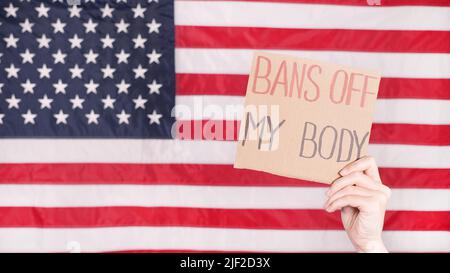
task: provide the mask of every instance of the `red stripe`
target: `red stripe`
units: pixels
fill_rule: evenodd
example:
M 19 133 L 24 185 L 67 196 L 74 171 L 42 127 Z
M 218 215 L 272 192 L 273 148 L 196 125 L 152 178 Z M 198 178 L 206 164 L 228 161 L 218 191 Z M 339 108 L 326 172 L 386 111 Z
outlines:
M 248 78 L 248 75 L 204 74 L 177 74 L 177 95 L 226 95 L 245 96 Z M 450 79 L 423 79 L 401 78 L 382 78 L 381 81 L 378 97 L 381 98 L 438 99 L 450 99 Z
M 371 130 L 370 143 L 383 144 L 427 145 L 450 145 L 450 125 L 433 125 L 411 124 L 382 124 L 374 123 Z M 192 120 L 190 121 L 178 121 L 176 127 L 177 136 L 179 139 L 192 140 L 221 140 L 234 141 L 238 139 L 239 126 L 240 121 L 212 120 Z
M 288 178 L 257 171 L 250 170 L 234 169 L 232 165 L 186 164 L 77 164 L 0 164 L 0 184 L 159 184 L 182 185 L 239 186 L 288 186 L 311 187 L 324 187 L 327 185 L 296 179 Z M 401 168 L 380 168 L 380 172 L 383 182 L 387 185 L 394 188 L 450 188 L 450 169 L 423 169 Z
M 111 207 L 65 208 L 0 207 L 0 227 L 24 227 L 61 228 L 65 227 L 76 228 L 142 226 L 174 226 L 197 227 L 228 228 L 267 229 L 341 230 L 342 226 L 339 213 L 330 214 L 322 210 L 293 210 L 285 209 L 281 210 L 253 209 L 214 209 L 170 207 Z M 450 212 L 446 211 L 421 212 L 415 211 L 388 211 L 385 220 L 385 230 L 450 230 Z
M 253 27 L 187 26 L 176 26 L 176 47 L 191 48 L 239 48 L 262 49 L 301 50 L 330 50 L 353 51 L 386 52 L 412 52 L 445 53 L 450 52 L 450 31 L 414 31 L 392 30 L 365 30 L 343 29 L 288 29 Z
M 377 3 L 382 4 L 379 6 L 409 6 L 407 5 L 416 6 L 450 6 L 450 2 L 447 0 L 378 0 L 341 0 L 238 0 L 241 2 L 264 2 L 287 3 L 293 3 L 316 4 L 344 5 L 368 6 L 372 6 L 377 7 Z M 198 1 L 211 2 L 211 0 L 182 0 L 185 1 Z M 225 1 L 237 1 L 235 0 L 222 0 Z

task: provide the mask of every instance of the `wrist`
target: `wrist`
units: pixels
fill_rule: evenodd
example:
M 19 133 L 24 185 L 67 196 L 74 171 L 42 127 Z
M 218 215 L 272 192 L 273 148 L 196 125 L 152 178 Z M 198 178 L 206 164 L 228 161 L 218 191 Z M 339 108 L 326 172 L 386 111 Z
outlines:
M 379 240 L 369 241 L 362 246 L 357 247 L 357 251 L 360 253 L 388 253 L 388 252 L 382 240 L 381 239 Z

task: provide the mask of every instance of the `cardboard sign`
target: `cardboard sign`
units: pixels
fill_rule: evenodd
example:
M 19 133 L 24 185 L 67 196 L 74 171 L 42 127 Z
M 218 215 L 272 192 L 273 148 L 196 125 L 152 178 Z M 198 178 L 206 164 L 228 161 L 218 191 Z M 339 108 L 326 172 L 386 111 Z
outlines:
M 263 171 L 279 175 L 330 184 L 339 177 L 338 173 L 344 166 L 366 154 L 370 133 L 373 112 L 381 77 L 371 72 L 353 69 L 334 64 L 296 58 L 288 56 L 257 52 L 254 57 L 246 94 L 244 115 L 241 121 L 235 168 L 243 168 Z

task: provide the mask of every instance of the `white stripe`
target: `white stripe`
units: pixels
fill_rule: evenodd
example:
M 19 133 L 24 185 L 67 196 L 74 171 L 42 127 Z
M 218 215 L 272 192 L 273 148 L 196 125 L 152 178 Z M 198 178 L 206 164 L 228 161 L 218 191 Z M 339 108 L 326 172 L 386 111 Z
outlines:
M 357 69 L 364 69 L 381 73 L 382 76 L 387 77 L 424 78 L 450 78 L 450 54 L 442 53 L 374 53 L 360 52 L 326 51 L 258 50 L 268 52 L 291 55 L 302 58 L 317 60 L 339 64 Z M 253 54 L 256 50 L 246 49 L 206 49 L 178 48 L 175 50 L 176 58 L 176 72 L 181 73 L 222 74 L 247 74 L 250 72 L 251 62 Z
M 222 164 L 234 164 L 236 142 L 230 141 L 199 141 L 163 140 L 113 139 L 1 139 L 0 144 L 0 163 L 155 163 Z M 388 145 L 376 144 L 369 144 L 369 153 L 375 157 L 380 167 L 438 168 L 450 168 L 450 146 L 432 146 L 400 145 L 392 144 Z
M 344 231 L 324 230 L 262 230 L 207 228 L 181 227 L 125 227 L 121 228 L 73 228 L 69 229 L 61 228 L 54 229 L 44 228 L 0 228 L 0 252 L 96 252 L 130 250 L 194 250 L 251 251 L 288 252 L 320 252 L 355 251 Z M 383 236 L 387 249 L 393 252 L 445 252 L 450 251 L 450 232 L 426 231 L 384 231 Z
M 394 30 L 450 30 L 450 8 L 442 7 L 423 7 L 411 6 L 382 8 L 378 7 L 362 6 L 324 5 L 304 4 L 243 2 L 235 1 L 175 1 L 175 25 L 217 26 L 239 26 L 262 27 L 293 28 L 361 29 Z
M 446 124 L 450 124 L 450 100 L 412 99 L 377 99 L 374 114 L 374 123 L 397 123 L 420 124 L 429 124 L 433 125 Z M 190 115 L 180 115 L 177 119 L 184 120 L 205 120 L 209 119 L 218 120 L 240 120 L 243 108 L 244 97 L 240 96 L 202 95 L 204 96 L 187 95 L 189 96 L 176 96 L 177 111 L 179 109 L 182 114 L 184 109 L 190 109 Z M 237 109 L 241 111 L 238 116 L 236 111 L 229 113 L 229 109 Z
M 181 207 L 243 209 L 322 209 L 326 200 L 325 195 L 326 188 L 308 187 L 260 187 L 204 186 L 156 185 L 0 185 L 0 206 L 51 207 L 88 207 L 121 206 L 170 207 Z M 450 210 L 450 190 L 444 189 L 393 189 L 388 210 L 440 211 Z

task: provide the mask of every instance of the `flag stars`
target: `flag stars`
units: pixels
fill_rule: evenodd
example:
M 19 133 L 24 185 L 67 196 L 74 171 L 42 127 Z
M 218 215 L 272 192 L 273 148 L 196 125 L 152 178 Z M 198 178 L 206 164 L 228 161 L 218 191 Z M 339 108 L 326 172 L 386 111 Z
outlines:
M 49 48 L 49 44 L 51 41 L 51 39 L 47 38 L 45 34 L 44 33 L 41 37 L 36 39 L 39 44 L 38 47 L 41 48 Z
M 86 58 L 86 62 L 87 64 L 92 63 L 96 64 L 97 63 L 96 58 L 97 58 L 99 54 L 94 53 L 92 49 L 87 53 L 89 54 L 84 54 L 85 58 Z
M 58 50 L 56 54 L 52 54 L 52 55 L 54 59 L 54 64 L 56 64 L 60 63 L 65 64 L 65 59 L 67 55 L 68 54 L 64 54 L 60 51 L 62 50 Z
M 56 84 L 53 84 L 53 86 L 55 89 L 55 94 L 61 93 L 64 94 L 66 93 L 66 90 L 65 90 L 68 85 L 64 83 L 63 83 L 61 79 L 60 78 Z
M 3 124 L 3 119 L 5 116 L 5 114 L 0 113 L 0 125 Z
M 58 113 L 53 115 L 56 120 L 56 124 L 67 124 L 67 118 L 70 116 L 67 114 L 65 114 L 61 109 Z
M 33 94 L 34 92 L 34 87 L 37 85 L 33 83 L 32 84 L 28 78 L 26 82 L 21 84 L 24 93 L 29 93 Z
M 139 109 L 140 108 L 145 109 L 145 103 L 149 100 L 143 99 L 141 95 L 139 95 L 137 99 L 133 99 L 133 101 L 135 104 L 135 109 Z
M 156 22 L 155 19 L 152 19 L 151 23 L 148 23 L 147 26 L 149 28 L 149 32 L 150 34 L 154 32 L 158 34 L 159 34 L 159 28 L 161 27 L 161 23 Z
M 113 17 L 113 13 L 114 9 L 109 6 L 109 4 L 106 4 L 105 7 L 100 9 L 102 13 L 102 18 L 110 17 L 111 18 Z
M 9 18 L 7 17 L 12 17 L 16 18 L 17 16 L 17 12 L 19 8 L 12 5 L 12 3 L 10 3 L 9 6 L 4 8 L 4 9 L 6 13 L 6 17 Z
M 95 113 L 94 110 L 91 110 L 90 113 L 85 115 L 88 120 L 88 124 L 98 124 L 98 120 L 100 115 Z
M 69 40 L 70 44 L 71 42 L 71 46 L 72 50 L 74 48 L 80 48 L 81 50 L 81 44 L 83 41 L 83 39 L 79 38 L 77 34 L 75 34 L 72 39 L 71 37 Z
M 126 94 L 128 93 L 128 89 L 131 85 L 126 83 L 123 79 L 119 84 L 116 84 L 117 89 L 118 87 L 118 91 L 119 95 L 121 93 L 126 93 Z
M 101 69 L 102 73 L 103 73 L 103 77 L 104 79 L 109 78 L 113 79 L 114 76 L 113 75 L 115 71 L 115 69 L 111 68 L 109 64 L 106 67 Z
M 131 54 L 127 54 L 124 50 L 120 50 L 122 51 L 118 54 L 116 54 L 116 56 L 118 60 L 118 64 L 122 63 L 122 62 L 127 64 L 128 63 L 128 59 L 130 55 Z
M 57 33 L 64 33 L 64 28 L 66 25 L 64 22 L 63 24 L 59 18 L 58 18 L 56 22 L 51 24 L 54 29 L 54 33 L 56 34 Z
M 21 99 L 16 98 L 14 94 L 9 98 L 5 100 L 8 104 L 8 109 L 10 109 L 14 108 L 19 109 L 19 104 L 21 100 Z
M 6 41 L 6 47 L 8 48 L 10 47 L 17 48 L 17 43 L 19 40 L 19 38 L 15 38 L 13 34 L 10 34 L 9 37 L 5 38 L 4 39 L 5 43 Z
M 135 74 L 135 79 L 136 79 L 140 78 L 145 79 L 145 74 L 147 71 L 147 69 L 144 69 L 140 64 L 137 68 L 133 69 L 133 71 Z
M 134 44 L 134 48 L 136 49 L 137 48 L 145 48 L 145 44 L 147 40 L 148 39 L 142 38 L 143 37 L 139 34 L 136 38 L 132 39 Z
M 75 64 L 75 66 L 74 67 L 69 69 L 72 75 L 71 74 L 72 79 L 73 79 L 77 78 L 82 79 L 82 74 L 84 71 L 85 70 L 81 68 L 77 65 L 79 64 Z
M 76 108 L 83 109 L 83 105 L 81 104 L 83 104 L 85 100 L 80 98 L 79 95 L 77 95 L 72 99 L 70 99 L 70 101 L 72 104 L 72 109 L 78 109 Z
M 18 78 L 18 73 L 20 70 L 20 69 L 15 67 L 14 64 L 11 64 L 9 68 L 5 68 L 5 71 L 7 72 L 7 76 L 8 80 L 10 78 Z
M 41 18 L 39 17 L 44 17 L 48 18 L 48 12 L 50 9 L 51 8 L 47 8 L 42 2 L 41 5 L 39 7 L 35 8 L 38 13 L 38 17 Z
M 125 22 L 122 18 L 120 21 L 120 22 L 115 24 L 117 28 L 117 32 L 119 33 L 124 32 L 124 33 L 128 33 L 128 28 L 130 24 L 126 23 Z
M 70 16 L 71 18 L 76 17 L 80 18 L 80 13 L 82 10 L 82 8 L 80 8 L 76 5 L 72 5 L 68 10 L 70 12 Z
M 162 117 L 162 115 L 157 113 L 156 110 L 153 110 L 152 114 L 148 114 L 147 117 L 149 118 L 149 122 L 150 124 L 154 124 L 155 123 L 159 125 L 160 124 L 160 120 Z
M 20 25 L 22 29 L 22 33 L 23 33 L 27 32 L 32 33 L 32 28 L 34 25 L 34 23 L 30 23 L 30 22 L 27 18 L 24 22 L 20 23 Z
M 87 84 L 85 84 L 87 94 L 92 93 L 96 94 L 97 93 L 97 89 L 99 85 L 100 84 L 97 84 L 91 79 L 89 83 Z
M 115 40 L 116 39 L 112 39 L 109 35 L 108 33 L 104 38 L 100 39 L 103 45 L 103 48 L 113 48 L 113 44 Z
M 160 94 L 160 90 L 159 90 L 162 86 L 162 84 L 159 84 L 155 81 L 157 80 L 153 80 L 151 84 L 147 85 L 149 89 L 149 93 L 151 94 L 156 93 L 156 94 Z
M 102 100 L 102 101 L 104 105 L 104 109 L 108 109 L 109 108 L 114 109 L 114 104 L 116 100 L 111 98 L 110 94 L 109 96 L 108 94 L 107 97 L 103 99 Z
M 140 4 L 139 4 L 135 7 L 137 8 L 132 8 L 132 10 L 134 14 L 134 18 L 138 18 L 139 17 L 144 18 L 144 14 L 146 10 L 146 8 L 142 8 Z
M 36 54 L 32 54 L 27 48 L 25 52 L 20 54 L 20 55 L 22 58 L 22 63 L 28 63 L 33 64 L 33 59 L 35 55 Z
M 32 110 L 28 110 L 25 114 L 22 114 L 22 116 L 24 119 L 24 124 L 35 124 L 35 119 L 37 116 L 37 114 L 34 114 L 30 111 Z
M 51 104 L 53 101 L 54 100 L 47 97 L 49 96 L 45 95 L 40 99 L 38 99 L 39 103 L 41 104 L 40 108 L 43 109 L 48 108 L 46 109 L 51 109 Z
M 131 115 L 126 113 L 123 109 L 121 112 L 121 113 L 116 115 L 119 120 L 119 124 L 124 124 L 122 123 L 129 124 L 129 119 Z
M 91 33 L 96 33 L 96 28 L 98 24 L 93 22 L 90 18 L 88 22 L 83 24 L 85 28 L 85 33 L 88 33 L 93 32 Z
M 158 64 L 160 63 L 159 59 L 162 55 L 163 54 L 157 53 L 155 49 L 153 49 L 151 54 L 147 54 L 147 56 L 149 59 L 149 64 L 155 63 Z
M 46 64 L 45 65 L 44 63 L 42 67 L 37 69 L 40 74 L 40 78 L 43 79 L 41 78 L 46 78 L 50 79 L 50 74 L 52 70 L 51 68 L 48 68 Z

